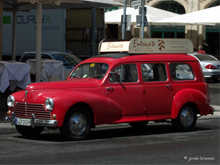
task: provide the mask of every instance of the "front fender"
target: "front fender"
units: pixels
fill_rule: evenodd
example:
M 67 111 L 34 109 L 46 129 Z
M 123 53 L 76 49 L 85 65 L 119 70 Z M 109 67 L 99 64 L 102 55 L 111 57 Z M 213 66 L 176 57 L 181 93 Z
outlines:
M 183 106 L 187 103 L 194 103 L 198 108 L 200 114 L 202 115 L 206 115 L 210 113 L 210 101 L 209 97 L 208 97 L 203 93 L 202 92 L 195 89 L 184 89 L 180 91 L 174 96 L 174 98 L 172 106 L 171 118 L 174 119 L 178 117 L 179 112 Z
M 58 127 L 61 127 L 63 124 L 64 119 L 67 112 L 71 107 L 78 103 L 82 103 L 86 104 L 92 109 L 94 116 L 94 123 L 97 124 L 101 124 L 108 123 L 110 119 L 109 120 L 110 112 L 109 103 L 108 98 L 104 97 L 104 96 L 92 93 L 86 92 L 80 91 L 82 92 L 76 91 L 70 91 L 72 92 L 56 94 L 56 96 L 51 97 L 54 101 L 54 109 L 52 112 L 52 114 L 56 114 L 58 123 Z

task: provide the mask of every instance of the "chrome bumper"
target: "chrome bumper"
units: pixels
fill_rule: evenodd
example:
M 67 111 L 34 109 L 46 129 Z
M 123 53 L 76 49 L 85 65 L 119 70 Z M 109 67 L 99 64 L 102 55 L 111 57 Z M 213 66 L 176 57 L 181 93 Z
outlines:
M 56 127 L 57 125 L 57 120 L 49 120 L 35 119 L 34 115 L 32 113 L 31 126 L 33 129 L 35 126 L 50 127 Z M 12 124 L 10 125 L 14 125 L 15 123 L 15 118 L 16 118 L 14 113 L 13 112 L 12 116 L 8 116 L 8 114 L 5 118 L 5 122 L 10 123 Z
M 211 110 L 210 114 L 214 115 L 215 109 L 214 107 L 210 106 L 210 112 Z

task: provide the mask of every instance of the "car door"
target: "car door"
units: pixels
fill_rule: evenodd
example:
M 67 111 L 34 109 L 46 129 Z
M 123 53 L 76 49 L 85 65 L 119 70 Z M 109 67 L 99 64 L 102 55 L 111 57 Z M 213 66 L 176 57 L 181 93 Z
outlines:
M 110 106 L 111 112 L 110 116 L 112 117 L 117 116 L 129 116 L 142 115 L 144 114 L 143 103 L 143 95 L 142 86 L 139 80 L 139 78 L 136 64 L 134 63 L 131 63 L 127 64 L 122 64 L 117 66 L 112 70 L 111 71 L 107 81 L 106 84 L 105 91 L 106 89 L 106 95 L 109 99 Z
M 165 63 L 154 63 L 150 62 L 152 63 L 142 63 L 141 66 L 142 78 L 143 82 L 144 96 L 144 106 L 146 110 L 146 114 L 149 115 L 161 115 L 165 114 L 169 115 L 171 112 L 172 105 L 173 99 L 173 94 L 172 87 L 167 75 L 167 71 Z

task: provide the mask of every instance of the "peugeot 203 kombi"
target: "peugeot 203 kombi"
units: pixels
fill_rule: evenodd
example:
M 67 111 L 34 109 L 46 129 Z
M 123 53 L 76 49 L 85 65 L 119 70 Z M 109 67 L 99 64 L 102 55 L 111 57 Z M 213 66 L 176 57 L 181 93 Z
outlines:
M 207 115 L 214 112 L 210 106 L 210 101 L 208 91 L 208 86 L 204 79 L 200 64 L 196 58 L 185 54 L 193 52 L 193 46 L 190 40 L 186 39 L 140 39 L 134 38 L 130 41 L 101 42 L 99 48 L 100 55 L 92 57 L 79 63 L 70 74 L 67 80 L 63 81 L 32 83 L 25 90 L 13 93 L 7 98 L 7 104 L 9 108 L 8 115 L 5 120 L 15 125 L 18 132 L 25 136 L 36 136 L 42 132 L 45 127 L 59 128 L 63 137 L 68 140 L 78 140 L 85 139 L 88 135 L 92 127 L 102 124 L 128 123 L 135 128 L 144 128 L 149 121 L 171 120 L 175 129 L 179 131 L 189 131 L 194 128 L 197 120 L 197 115 Z

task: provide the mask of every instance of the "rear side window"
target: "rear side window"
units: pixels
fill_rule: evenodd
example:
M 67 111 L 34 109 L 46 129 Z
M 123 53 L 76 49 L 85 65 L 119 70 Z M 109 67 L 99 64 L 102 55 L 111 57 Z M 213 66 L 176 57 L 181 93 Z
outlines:
M 153 81 L 165 81 L 167 80 L 167 76 L 165 64 L 161 63 L 144 63 L 142 64 L 141 65 L 142 74 L 143 80 L 144 82 Z
M 169 67 L 170 69 L 171 78 L 174 80 L 194 80 L 195 78 L 194 74 L 192 70 L 191 66 L 185 63 L 171 63 Z

